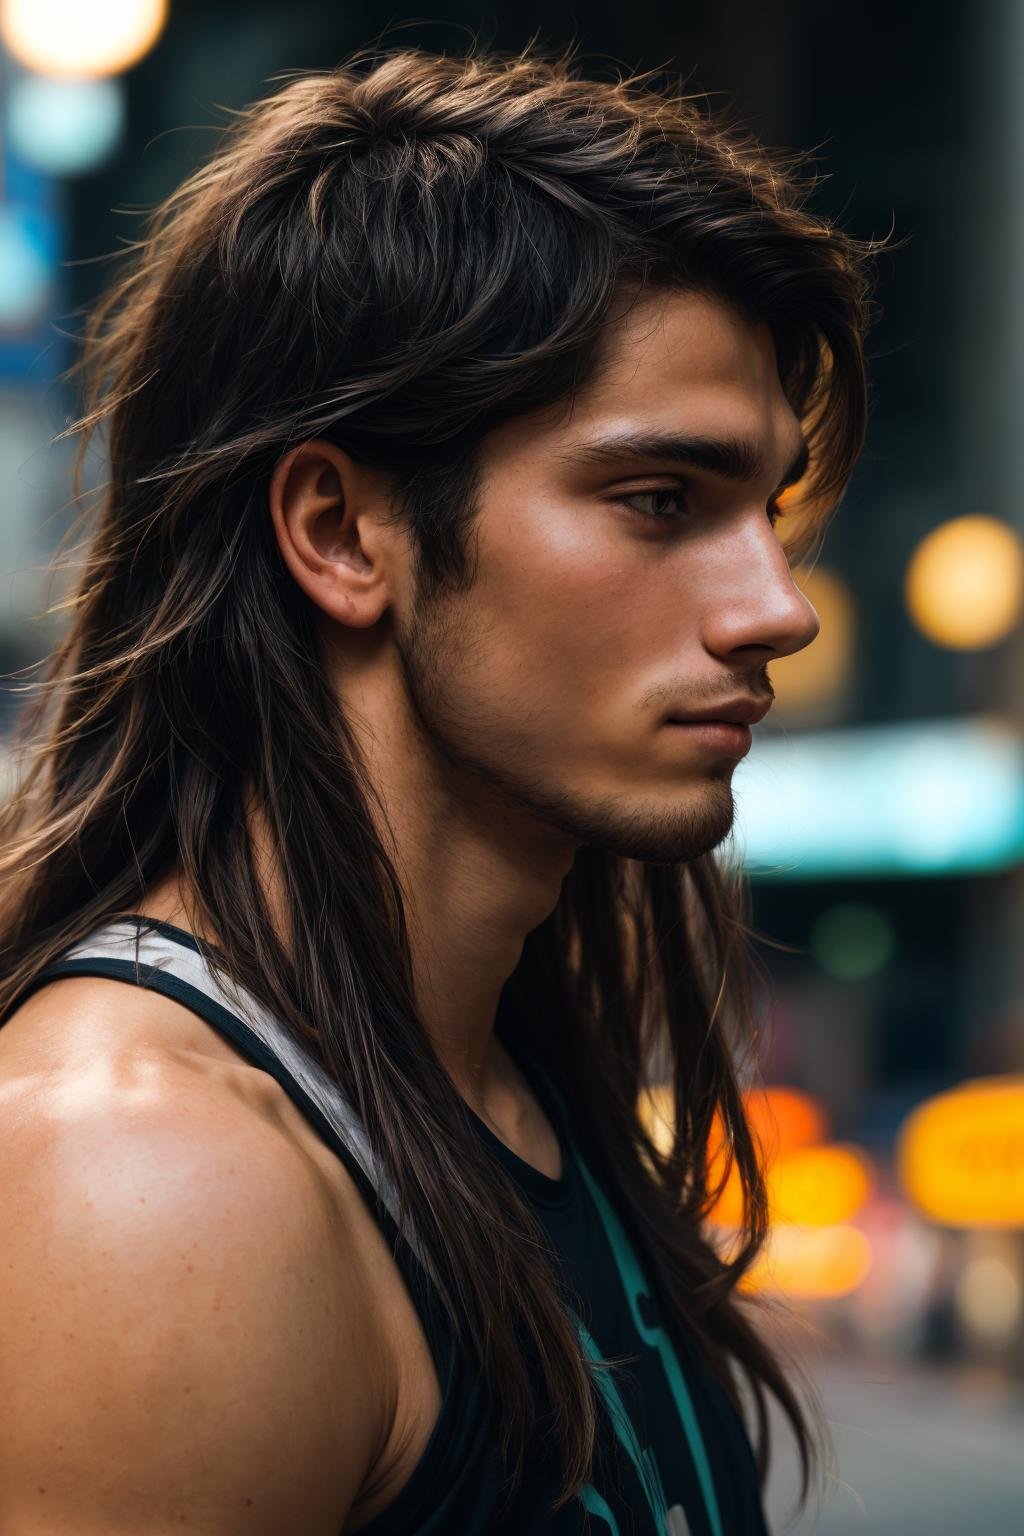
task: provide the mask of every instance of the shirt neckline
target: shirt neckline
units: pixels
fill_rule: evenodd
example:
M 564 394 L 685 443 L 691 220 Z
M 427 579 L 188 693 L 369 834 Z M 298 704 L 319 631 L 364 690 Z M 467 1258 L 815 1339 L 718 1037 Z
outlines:
M 564 1208 L 571 1202 L 574 1186 L 573 1159 L 563 1131 L 559 1112 L 531 1067 L 527 1054 L 511 1032 L 504 1029 L 498 1021 L 496 1032 L 533 1092 L 548 1119 L 559 1146 L 561 1172 L 559 1178 L 552 1178 L 523 1159 L 506 1144 L 467 1103 L 472 1125 L 487 1147 L 524 1191 L 532 1202 L 551 1210 Z M 135 925 L 151 927 L 201 953 L 195 934 L 165 920 L 138 913 L 128 914 Z M 224 952 L 219 945 L 204 940 L 203 947 L 216 956 L 223 956 Z
M 549 1209 L 560 1209 L 571 1203 L 575 1182 L 573 1157 L 565 1135 L 560 1114 L 532 1066 L 528 1055 L 511 1031 L 504 1028 L 499 1016 L 496 1034 L 514 1061 L 543 1110 L 558 1142 L 561 1172 L 559 1178 L 552 1178 L 519 1156 L 471 1109 L 473 1121 L 489 1148 L 525 1191 L 532 1201 Z

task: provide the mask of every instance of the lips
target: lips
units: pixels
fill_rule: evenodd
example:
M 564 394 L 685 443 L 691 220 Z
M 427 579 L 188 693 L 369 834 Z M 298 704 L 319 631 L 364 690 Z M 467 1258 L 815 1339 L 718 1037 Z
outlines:
M 690 724 L 703 723 L 719 723 L 748 726 L 758 723 L 768 713 L 772 700 L 760 700 L 753 698 L 732 699 L 720 705 L 695 713 L 678 712 L 669 717 L 672 723 Z
M 666 721 L 666 726 L 674 728 L 678 739 L 684 741 L 691 747 L 713 750 L 717 755 L 724 751 L 732 756 L 743 757 L 750 749 L 753 740 L 750 727 L 744 723 L 713 719 L 677 720 Z

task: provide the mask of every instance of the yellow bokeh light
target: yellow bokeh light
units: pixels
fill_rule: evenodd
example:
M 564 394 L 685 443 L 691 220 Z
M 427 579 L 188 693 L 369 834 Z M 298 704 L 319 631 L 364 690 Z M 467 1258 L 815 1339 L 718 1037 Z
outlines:
M 639 1113 L 640 1119 L 658 1151 L 665 1155 L 671 1150 L 674 1120 L 671 1091 L 666 1084 L 650 1085 L 641 1095 L 639 1103 Z
M 710 1212 L 709 1220 L 717 1226 L 728 1228 L 738 1227 L 742 1224 L 744 1215 L 743 1186 L 735 1160 L 731 1165 L 724 1185 Z M 712 1163 L 712 1185 L 720 1176 L 720 1168 Z
M 792 1150 L 769 1158 L 764 1169 L 771 1220 L 775 1223 L 821 1226 L 845 1223 L 857 1215 L 869 1197 L 873 1181 L 870 1160 L 857 1148 L 839 1143 Z M 709 1217 L 717 1226 L 738 1227 L 743 1219 L 742 1186 L 735 1163 Z
M 851 674 L 855 635 L 855 608 L 848 586 L 839 574 L 818 565 L 809 571 L 794 571 L 795 582 L 817 612 L 820 623 L 819 632 L 811 644 L 794 654 L 777 659 L 771 665 L 771 677 L 778 708 L 796 713 L 814 708 L 839 698 Z
M 897 1167 L 904 1190 L 925 1216 L 944 1225 L 959 1227 L 1001 1227 L 1024 1228 L 1024 1078 L 979 1080 L 930 1099 L 913 1111 L 902 1128 L 897 1151 Z
M 1016 531 L 1003 521 L 978 513 L 949 520 L 933 530 L 918 544 L 906 572 L 905 597 L 908 610 L 919 630 L 936 644 L 955 650 L 983 649 L 1004 639 L 1020 621 L 1024 605 L 1024 548 Z
M 765 1247 L 742 1281 L 743 1289 L 751 1291 L 774 1291 L 795 1299 L 835 1299 L 851 1294 L 864 1282 L 871 1268 L 872 1252 L 869 1238 L 858 1228 L 843 1224 L 815 1227 L 781 1224 L 773 1228 Z
M 102 0 L 101 5 L 84 0 L 0 0 L 0 35 L 12 55 L 28 68 L 42 73 L 76 77 L 95 77 L 117 73 L 131 67 L 149 51 L 163 30 L 167 14 L 167 0 Z
M 813 1226 L 835 1225 L 848 1222 L 859 1212 L 870 1194 L 872 1182 L 871 1166 L 866 1156 L 857 1148 L 839 1143 L 801 1149 L 781 1156 L 768 1169 L 769 1210 L 773 1221 Z

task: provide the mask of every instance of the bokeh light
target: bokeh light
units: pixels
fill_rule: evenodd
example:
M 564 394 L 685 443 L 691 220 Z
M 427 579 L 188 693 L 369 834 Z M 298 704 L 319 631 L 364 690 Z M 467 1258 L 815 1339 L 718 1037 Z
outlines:
M 102 0 L 101 4 L 90 4 L 85 0 L 0 0 L 0 35 L 12 55 L 28 68 L 44 73 L 73 76 L 97 76 L 117 73 L 131 67 L 151 49 L 164 27 L 167 14 L 167 0 Z
M 886 915 L 877 908 L 863 903 L 850 902 L 838 904 L 827 909 L 816 919 L 811 932 L 811 950 L 823 971 L 839 980 L 850 981 L 865 979 L 878 973 L 887 965 L 895 950 L 895 937 L 892 926 Z
M 43 311 L 50 292 L 50 268 L 40 244 L 34 237 L 30 219 L 15 207 L 0 205 L 0 326 L 13 330 L 33 323 Z
M 983 649 L 1002 641 L 1018 625 L 1024 608 L 1024 549 L 1016 532 L 1006 523 L 989 516 L 977 514 L 950 519 L 929 533 L 916 548 L 906 572 L 905 593 L 908 610 L 919 630 L 936 644 L 955 650 Z
M 840 1144 L 827 1144 L 803 1149 L 780 1156 L 768 1169 L 769 1209 L 773 1222 L 813 1226 L 826 1226 L 845 1223 L 853 1219 L 866 1203 L 872 1187 L 871 1165 L 866 1156 L 856 1147 Z
M 839 702 L 851 674 L 855 640 L 855 606 L 848 585 L 839 574 L 819 565 L 808 571 L 794 573 L 794 579 L 819 615 L 820 630 L 813 642 L 796 653 L 773 661 L 770 671 L 777 709 L 796 715 L 818 710 L 825 704 Z
M 996 1254 L 980 1254 L 968 1260 L 957 1281 L 955 1292 L 958 1311 L 964 1324 L 978 1340 L 995 1347 L 1007 1345 L 1013 1339 L 1021 1313 L 1022 1291 L 1020 1278 L 1013 1266 L 1006 1258 Z
M 827 1121 L 821 1101 L 793 1086 L 771 1085 L 744 1093 L 744 1107 L 752 1133 L 767 1157 L 815 1145 L 821 1142 L 827 1134 Z
M 954 1227 L 1001 1227 L 1024 1228 L 1024 1078 L 977 1080 L 925 1101 L 910 1114 L 903 1126 L 897 1149 L 897 1166 L 903 1189 L 924 1215 L 937 1222 Z
M 870 1161 L 859 1148 L 842 1144 L 824 1144 L 820 1146 L 782 1152 L 763 1160 L 770 1218 L 775 1225 L 822 1226 L 851 1221 L 863 1207 L 871 1191 L 873 1178 Z M 722 1191 L 710 1214 L 711 1221 L 718 1226 L 733 1229 L 743 1222 L 743 1191 L 737 1168 L 733 1162 Z M 716 1160 L 712 1165 L 716 1172 L 720 1171 L 721 1163 Z
M 752 872 L 800 879 L 856 873 L 977 871 L 1010 866 L 1024 860 L 1024 741 L 1012 722 L 997 716 L 957 717 L 801 733 L 799 739 L 757 740 L 733 778 L 737 808 L 735 842 Z
M 849 1295 L 865 1282 L 872 1266 L 872 1251 L 869 1239 L 859 1228 L 844 1224 L 818 1227 L 805 1227 L 789 1224 L 781 1224 L 773 1227 L 766 1245 L 741 1282 L 743 1289 L 750 1291 L 776 1291 L 789 1298 L 805 1300 L 835 1299 Z
M 819 1144 L 827 1133 L 827 1120 L 820 1100 L 792 1086 L 772 1085 L 746 1091 L 743 1095 L 744 1112 L 753 1137 L 765 1158 Z M 650 1085 L 640 1099 L 640 1116 L 659 1151 L 667 1152 L 671 1145 L 673 1129 L 672 1093 L 667 1083 Z M 721 1155 L 723 1138 L 721 1124 L 717 1118 L 711 1136 L 710 1152 L 713 1158 Z
M 28 74 L 15 81 L 8 94 L 7 119 L 11 145 L 27 164 L 50 175 L 70 175 L 88 171 L 100 163 L 114 150 L 122 130 L 124 117 L 123 90 L 120 81 L 103 78 L 75 80 Z
M 770 1241 L 742 1283 L 750 1290 L 776 1289 L 796 1299 L 833 1298 L 848 1295 L 863 1282 L 872 1264 L 872 1245 L 864 1233 L 850 1224 L 869 1200 L 875 1181 L 871 1161 L 860 1148 L 846 1144 L 822 1143 L 827 1121 L 819 1101 L 792 1087 L 769 1087 L 744 1094 L 744 1109 L 760 1153 L 766 1183 L 771 1231 Z M 709 1218 L 723 1252 L 727 1254 L 744 1219 L 742 1184 L 734 1161 Z M 667 1084 L 651 1088 L 641 1099 L 640 1114 L 659 1149 L 664 1152 L 671 1146 L 672 1102 Z M 721 1179 L 726 1153 L 721 1123 L 716 1120 L 709 1143 L 709 1169 L 712 1186 Z

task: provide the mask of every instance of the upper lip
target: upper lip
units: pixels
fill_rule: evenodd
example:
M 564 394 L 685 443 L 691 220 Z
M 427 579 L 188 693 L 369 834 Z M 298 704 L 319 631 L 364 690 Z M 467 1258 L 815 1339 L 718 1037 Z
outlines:
M 686 723 L 694 721 L 720 721 L 730 723 L 752 725 L 760 721 L 770 709 L 772 700 L 761 700 L 751 697 L 743 697 L 698 711 L 686 713 L 674 713 L 670 719 Z

